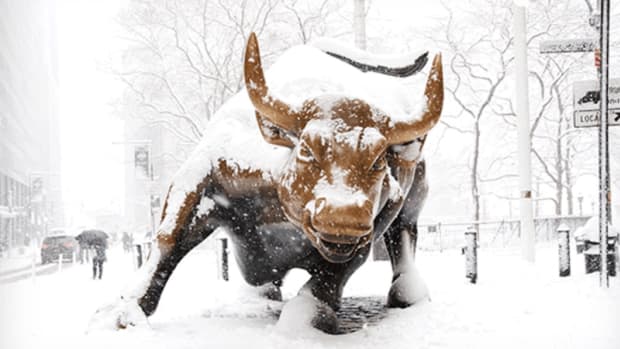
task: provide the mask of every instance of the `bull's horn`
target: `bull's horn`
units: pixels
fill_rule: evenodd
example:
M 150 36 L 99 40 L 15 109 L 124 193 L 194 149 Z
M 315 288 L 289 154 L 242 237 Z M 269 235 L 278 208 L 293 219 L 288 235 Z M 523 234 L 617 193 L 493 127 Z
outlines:
M 274 124 L 287 130 L 294 131 L 298 129 L 297 125 L 299 119 L 295 112 L 286 103 L 274 98 L 270 95 L 266 84 L 262 67 L 257 39 L 255 34 L 251 33 L 247 43 L 245 54 L 244 69 L 245 86 L 251 101 L 257 111 L 263 116 Z
M 409 122 L 397 122 L 386 134 L 389 144 L 400 144 L 412 141 L 428 132 L 438 121 L 440 117 L 443 105 L 444 94 L 442 66 L 441 59 L 441 54 L 437 54 L 433 61 L 432 67 L 427 80 L 425 91 L 426 107 L 420 120 Z

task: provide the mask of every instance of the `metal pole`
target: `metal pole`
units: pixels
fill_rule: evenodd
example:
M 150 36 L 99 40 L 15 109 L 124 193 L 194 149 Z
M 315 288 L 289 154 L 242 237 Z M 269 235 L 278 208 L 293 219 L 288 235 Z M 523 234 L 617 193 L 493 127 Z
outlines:
M 611 194 L 609 188 L 609 150 L 608 127 L 608 94 L 609 54 L 609 24 L 610 0 L 601 0 L 601 7 L 600 48 L 601 49 L 600 100 L 599 152 L 599 228 L 600 250 L 600 285 L 603 287 L 609 287 L 609 278 L 607 268 L 607 240 L 610 215 Z
M 221 269 L 220 268 L 221 278 L 225 281 L 229 281 L 228 264 L 228 239 L 226 238 L 221 238 L 219 239 L 220 243 L 219 250 L 220 263 Z
M 142 248 L 141 244 L 136 244 L 135 247 L 136 247 L 137 257 L 137 267 L 139 268 L 142 266 L 143 262 Z
M 354 10 L 353 27 L 354 33 L 355 47 L 364 50 L 366 49 L 366 17 L 365 0 L 354 0 Z
M 156 223 L 155 214 L 153 206 L 153 202 L 154 196 L 152 192 L 153 188 L 154 181 L 153 160 L 152 148 L 149 144 L 149 174 L 151 185 L 151 189 L 150 187 L 151 192 L 149 196 L 150 201 L 149 206 L 150 210 L 151 226 L 151 239 L 155 237 L 156 235 Z
M 535 232 L 533 218 L 531 172 L 531 147 L 529 114 L 528 85 L 527 49 L 526 34 L 526 8 L 515 4 L 513 8 L 514 17 L 513 30 L 515 46 L 515 77 L 516 83 L 515 87 L 516 97 L 518 153 L 518 163 L 520 198 L 520 226 L 522 246 L 522 255 L 525 260 L 532 263 L 535 261 L 535 241 L 534 236 Z

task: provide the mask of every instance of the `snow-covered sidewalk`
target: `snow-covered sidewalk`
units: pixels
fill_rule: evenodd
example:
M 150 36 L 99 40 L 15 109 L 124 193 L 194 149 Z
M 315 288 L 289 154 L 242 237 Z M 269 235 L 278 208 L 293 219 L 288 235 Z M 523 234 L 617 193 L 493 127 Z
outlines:
M 232 267 L 231 283 L 217 280 L 214 254 L 205 249 L 194 250 L 177 268 L 165 291 L 157 313 L 149 319 L 149 327 L 130 328 L 124 331 L 87 331 L 89 319 L 100 305 L 118 296 L 122 287 L 132 277 L 132 257 L 119 249 L 111 250 L 102 281 L 90 280 L 90 266 L 78 266 L 57 274 L 0 286 L 1 348 L 214 348 L 247 348 L 248 344 L 253 348 L 518 348 L 620 348 L 620 281 L 612 277 L 609 290 L 598 287 L 598 274 L 584 275 L 582 255 L 572 255 L 573 269 L 571 278 L 558 278 L 557 246 L 538 247 L 538 259 L 535 266 L 522 263 L 516 250 L 479 251 L 479 284 L 468 284 L 464 276 L 464 257 L 454 251 L 439 253 L 420 252 L 417 258 L 419 268 L 430 289 L 432 301 L 404 310 L 388 310 L 387 317 L 377 324 L 348 335 L 330 336 L 309 328 L 292 333 L 285 330 L 291 326 L 276 325 L 274 314 L 281 309 L 282 304 L 256 298 Z M 369 262 L 354 275 L 345 289 L 345 296 L 363 296 L 386 297 L 392 273 L 388 262 Z M 294 270 L 285 281 L 284 297 L 290 299 L 304 282 L 307 274 Z
M 14 248 L 9 251 L 5 251 L 0 260 L 0 275 L 8 273 L 12 271 L 31 267 L 33 262 L 36 264 L 40 263 L 40 257 L 39 248 L 33 245 L 34 246 L 26 246 L 18 248 Z

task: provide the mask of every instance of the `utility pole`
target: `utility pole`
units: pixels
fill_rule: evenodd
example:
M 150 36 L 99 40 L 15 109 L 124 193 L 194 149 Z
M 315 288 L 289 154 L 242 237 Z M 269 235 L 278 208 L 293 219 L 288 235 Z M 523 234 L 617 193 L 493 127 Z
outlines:
M 365 0 L 353 0 L 354 4 L 354 9 L 353 28 L 354 34 L 355 46 L 359 49 L 366 50 L 366 15 Z
M 529 112 L 528 77 L 526 23 L 526 10 L 524 6 L 520 6 L 515 3 L 513 7 L 513 11 L 514 17 L 513 28 L 515 55 L 515 93 L 517 118 L 518 162 L 520 201 L 520 224 L 522 247 L 522 255 L 525 260 L 531 263 L 535 262 L 535 233 L 533 217 L 532 198 L 531 167 L 531 149 L 530 126 Z
M 607 241 L 611 209 L 611 197 L 609 175 L 609 159 L 608 116 L 609 60 L 609 36 L 610 4 L 610 0 L 600 0 L 600 49 L 601 55 L 600 78 L 600 113 L 599 136 L 599 226 L 600 252 L 600 283 L 602 287 L 609 287 L 609 278 L 607 268 Z

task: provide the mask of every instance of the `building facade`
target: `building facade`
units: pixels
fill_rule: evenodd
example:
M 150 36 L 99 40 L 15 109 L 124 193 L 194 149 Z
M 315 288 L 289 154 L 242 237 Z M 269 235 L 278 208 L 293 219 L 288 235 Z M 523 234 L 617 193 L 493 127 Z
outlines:
M 29 243 L 38 239 L 54 227 L 63 225 L 63 211 L 61 194 L 59 121 L 58 108 L 58 70 L 56 40 L 55 1 L 37 0 L 16 1 L 0 0 L 0 12 L 2 16 L 0 23 L 0 250 Z

